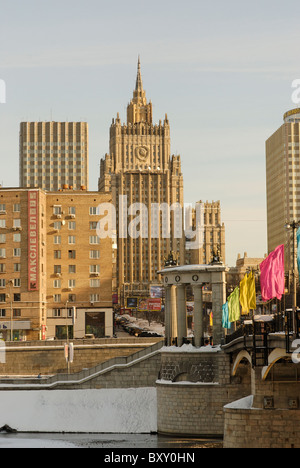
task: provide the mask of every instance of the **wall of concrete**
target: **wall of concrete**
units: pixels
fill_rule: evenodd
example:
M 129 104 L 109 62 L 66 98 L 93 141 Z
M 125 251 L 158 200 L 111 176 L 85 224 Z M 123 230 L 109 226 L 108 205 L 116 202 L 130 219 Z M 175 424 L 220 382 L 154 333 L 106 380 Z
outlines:
M 225 409 L 224 438 L 224 448 L 300 448 L 300 411 L 294 410 L 279 409 L 275 410 L 227 408 Z
M 44 342 L 38 341 L 36 342 L 6 343 L 4 348 L 1 346 L 0 373 L 0 377 L 9 376 L 35 376 L 39 374 L 46 375 L 65 373 L 67 369 L 67 365 L 64 355 L 64 341 L 54 341 Z M 162 340 L 158 338 L 126 338 L 124 339 L 72 340 L 74 347 L 74 361 L 70 366 L 72 373 L 79 372 L 84 369 L 93 367 L 116 357 L 129 356 Z

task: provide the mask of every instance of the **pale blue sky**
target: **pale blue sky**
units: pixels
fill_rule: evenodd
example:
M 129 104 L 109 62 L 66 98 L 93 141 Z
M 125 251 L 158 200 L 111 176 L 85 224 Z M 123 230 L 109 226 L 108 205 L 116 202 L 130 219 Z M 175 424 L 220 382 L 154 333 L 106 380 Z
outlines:
M 87 120 L 90 131 L 90 189 L 96 191 L 100 159 L 108 150 L 110 121 L 119 111 L 122 121 L 126 120 L 126 108 L 134 89 L 138 53 L 141 57 L 143 80 L 148 99 L 153 101 L 155 123 L 168 114 L 171 126 L 172 152 L 181 154 L 185 186 L 185 202 L 221 200 L 223 220 L 226 224 L 227 264 L 233 265 L 239 252 L 247 251 L 249 256 L 262 256 L 266 251 L 265 141 L 282 123 L 283 112 L 296 106 L 291 101 L 291 82 L 300 76 L 300 32 L 299 28 L 300 2 L 295 0 L 255 0 L 251 2 L 231 0 L 204 1 L 200 0 L 153 0 L 149 1 L 57 0 L 0 0 L 0 79 L 5 80 L 7 88 L 7 104 L 0 104 L 0 150 L 1 160 L 0 181 L 6 186 L 18 186 L 18 143 L 19 123 L 24 120 Z

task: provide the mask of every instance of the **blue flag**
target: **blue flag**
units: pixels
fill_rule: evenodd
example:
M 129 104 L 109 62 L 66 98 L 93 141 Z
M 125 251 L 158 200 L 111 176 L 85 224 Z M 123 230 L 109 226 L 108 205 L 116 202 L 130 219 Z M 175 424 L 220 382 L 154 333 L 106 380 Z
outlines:
M 231 324 L 229 321 L 229 313 L 228 302 L 226 302 L 222 307 L 222 327 L 225 329 L 229 329 L 231 328 Z

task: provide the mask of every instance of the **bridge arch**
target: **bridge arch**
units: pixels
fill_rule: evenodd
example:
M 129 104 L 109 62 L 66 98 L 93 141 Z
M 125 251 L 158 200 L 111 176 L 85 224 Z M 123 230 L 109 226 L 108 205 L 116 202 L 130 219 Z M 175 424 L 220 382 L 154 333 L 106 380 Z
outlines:
M 251 364 L 252 364 L 252 360 L 250 354 L 245 350 L 243 350 L 239 352 L 235 359 L 232 370 L 232 376 L 235 376 L 240 363 L 241 363 L 242 360 L 245 359 Z
M 286 353 L 286 351 L 282 348 L 275 348 L 270 354 L 268 358 L 268 365 L 262 368 L 262 380 L 266 380 L 267 377 L 274 364 L 281 359 L 286 358 L 291 358 L 291 355 Z

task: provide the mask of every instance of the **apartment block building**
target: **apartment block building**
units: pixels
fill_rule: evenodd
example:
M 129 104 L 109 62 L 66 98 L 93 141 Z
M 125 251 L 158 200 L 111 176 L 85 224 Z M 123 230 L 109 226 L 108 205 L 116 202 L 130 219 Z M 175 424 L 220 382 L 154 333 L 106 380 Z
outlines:
M 65 338 L 68 330 L 69 337 L 81 338 L 88 334 L 96 337 L 113 336 L 112 303 L 112 279 L 116 261 L 111 238 L 99 239 L 97 232 L 97 225 L 100 218 L 99 204 L 111 202 L 111 195 L 98 192 L 77 191 L 66 189 L 56 192 L 46 192 L 40 189 L 1 188 L 0 193 L 0 333 L 5 340 L 25 340 L 59 338 Z
M 19 180 L 20 187 L 29 188 L 41 188 L 48 191 L 55 191 L 59 190 L 65 186 L 71 186 L 77 191 L 83 186 L 88 189 L 88 158 L 89 154 L 88 143 L 88 124 L 85 122 L 21 122 L 20 127 L 19 154 Z

